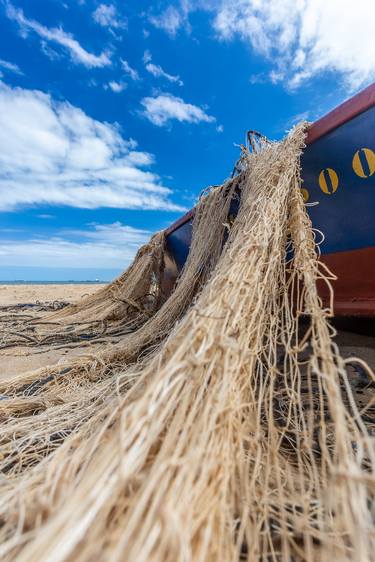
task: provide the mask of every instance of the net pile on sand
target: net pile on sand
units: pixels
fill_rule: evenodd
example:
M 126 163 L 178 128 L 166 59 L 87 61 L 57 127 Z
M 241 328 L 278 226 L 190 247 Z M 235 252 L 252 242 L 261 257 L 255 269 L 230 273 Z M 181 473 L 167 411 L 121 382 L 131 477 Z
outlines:
M 163 236 L 158 234 L 138 255 L 133 265 L 116 283 L 73 308 L 67 308 L 52 317 L 62 323 L 102 321 L 123 331 L 120 341 L 103 354 L 73 362 L 63 370 L 58 366 L 17 377 L 0 385 L 1 429 L 0 559 L 8 561 L 85 561 L 188 562 L 309 560 L 374 561 L 374 484 L 375 453 L 372 424 L 358 408 L 349 384 L 344 362 L 332 340 L 333 331 L 328 322 L 331 311 L 323 307 L 317 293 L 317 279 L 330 280 L 318 261 L 314 235 L 300 195 L 299 159 L 304 139 L 304 126 L 299 126 L 281 143 L 264 145 L 260 153 L 243 152 L 240 175 L 201 198 L 194 221 L 191 251 L 172 295 L 166 301 L 161 288 Z M 231 225 L 227 220 L 231 198 L 241 192 L 238 216 Z

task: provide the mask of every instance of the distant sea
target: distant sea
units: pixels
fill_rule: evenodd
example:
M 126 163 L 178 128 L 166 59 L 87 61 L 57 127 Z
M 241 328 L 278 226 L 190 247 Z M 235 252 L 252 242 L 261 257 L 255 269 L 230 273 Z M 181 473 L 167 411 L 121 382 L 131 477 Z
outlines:
M 56 280 L 51 280 L 47 281 L 39 280 L 34 280 L 30 281 L 26 280 L 14 280 L 10 281 L 4 280 L 0 280 L 0 285 L 56 285 L 83 284 L 105 284 L 109 281 L 99 280 L 67 280 L 62 281 Z
M 34 266 L 4 266 L 0 265 L 0 285 L 32 285 L 39 284 L 44 285 L 59 284 L 96 284 L 107 283 L 119 276 L 122 272 L 122 269 L 110 268 L 84 268 L 78 267 L 74 268 L 60 267 L 53 268 Z M 128 265 L 125 262 L 124 268 Z

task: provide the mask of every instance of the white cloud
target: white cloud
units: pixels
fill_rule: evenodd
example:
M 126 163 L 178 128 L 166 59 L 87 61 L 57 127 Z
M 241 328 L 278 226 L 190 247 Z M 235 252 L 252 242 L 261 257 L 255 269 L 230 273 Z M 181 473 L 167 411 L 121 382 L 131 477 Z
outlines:
M 223 133 L 224 132 L 224 128 L 223 125 L 219 125 L 216 127 L 216 131 L 219 133 Z
M 115 93 L 120 93 L 125 90 L 127 86 L 126 83 L 122 82 L 110 81 L 107 86 L 108 87 Z
M 171 82 L 176 83 L 180 86 L 183 86 L 183 81 L 181 80 L 179 75 L 172 75 L 163 70 L 163 69 L 160 65 L 156 65 L 152 63 L 152 56 L 149 50 L 145 50 L 143 57 L 143 61 L 145 65 L 146 70 L 154 76 L 154 77 L 159 78 L 159 77 L 164 78 Z
M 157 78 L 159 77 L 167 79 L 170 82 L 176 83 L 180 86 L 183 86 L 183 82 L 178 75 L 172 75 L 163 70 L 161 66 L 160 65 L 156 65 L 150 62 L 145 65 L 147 71 Z
M 297 0 L 222 0 L 214 9 L 215 15 L 213 24 L 219 38 L 229 40 L 238 36 L 251 45 L 255 51 L 276 64 L 270 75 L 271 82 L 285 82 L 291 89 L 323 71 L 334 71 L 340 73 L 349 87 L 355 88 L 375 78 L 375 46 L 373 24 L 375 11 L 373 0 Z
M 172 37 L 175 37 L 178 30 L 182 27 L 188 25 L 187 16 L 188 11 L 181 7 L 179 9 L 174 6 L 169 6 L 165 11 L 160 14 L 156 16 L 150 16 L 149 19 L 150 23 L 156 27 L 163 30 L 167 33 Z
M 192 104 L 187 103 L 182 99 L 169 94 L 162 94 L 155 97 L 144 97 L 141 102 L 144 108 L 144 115 L 154 124 L 158 126 L 163 126 L 167 124 L 172 120 L 177 120 L 181 122 L 197 123 L 202 122 L 214 122 L 215 118 L 209 115 L 201 108 Z
M 140 79 L 138 72 L 130 66 L 128 62 L 124 59 L 120 59 L 122 67 L 126 74 L 130 76 L 131 79 L 135 81 Z
M 287 131 L 289 130 L 298 123 L 302 121 L 308 121 L 312 122 L 312 121 L 319 117 L 318 113 L 320 112 L 310 111 L 304 111 L 293 115 L 286 119 L 282 125 L 285 129 Z
M 145 65 L 152 60 L 152 56 L 149 50 L 145 50 L 143 56 L 143 61 Z
M 19 266 L 28 267 L 89 268 L 124 268 L 131 262 L 140 246 L 147 242 L 152 233 L 146 230 L 138 229 L 116 222 L 112 224 L 90 224 L 86 230 L 61 230 L 56 232 L 54 236 L 46 238 L 33 238 L 24 240 L 2 237 L 0 244 L 0 266 Z
M 375 45 L 373 26 L 375 10 L 373 0 L 285 0 L 181 0 L 176 6 L 171 6 L 159 15 L 149 18 L 153 25 L 165 31 L 173 38 L 181 28 L 189 28 L 188 17 L 190 12 L 201 10 L 209 11 L 213 17 L 212 24 L 219 39 L 228 40 L 239 37 L 274 66 L 267 78 L 274 83 L 281 82 L 292 88 L 297 88 L 303 83 L 323 72 L 333 72 L 341 76 L 346 86 L 353 89 L 375 80 Z M 263 82 L 263 75 L 252 79 L 257 83 Z
M 170 201 L 171 190 L 163 186 L 158 175 L 146 169 L 154 162 L 154 156 L 136 149 L 136 142 L 122 137 L 118 126 L 94 120 L 78 108 L 67 103 L 53 101 L 50 96 L 42 92 L 9 87 L 0 82 L 0 211 L 11 211 L 25 205 L 61 205 L 85 208 L 111 207 L 115 208 L 183 210 Z
M 17 74 L 23 74 L 19 67 L 15 64 L 2 59 L 0 59 L 0 67 L 5 70 Z
M 121 29 L 127 27 L 127 22 L 124 18 L 119 16 L 116 9 L 115 5 L 111 4 L 100 4 L 93 13 L 93 18 L 99 25 L 113 29 Z
M 61 27 L 57 28 L 48 28 L 42 25 L 38 22 L 34 20 L 26 18 L 22 10 L 14 7 L 11 3 L 6 3 L 6 13 L 8 18 L 18 23 L 23 34 L 27 34 L 31 30 L 44 40 L 59 44 L 66 49 L 69 53 L 73 62 L 82 64 L 88 68 L 108 66 L 111 62 L 107 52 L 103 52 L 99 55 L 95 55 L 85 50 L 71 34 L 64 31 Z

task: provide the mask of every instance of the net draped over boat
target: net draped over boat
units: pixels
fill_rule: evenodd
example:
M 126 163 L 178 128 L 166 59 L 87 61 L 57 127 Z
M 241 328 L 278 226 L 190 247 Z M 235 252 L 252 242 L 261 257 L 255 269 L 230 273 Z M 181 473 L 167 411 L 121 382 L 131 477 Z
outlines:
M 239 175 L 202 195 L 196 208 L 189 256 L 169 299 L 162 291 L 164 234 L 157 234 L 139 251 L 131 267 L 113 283 L 77 304 L 51 315 L 51 329 L 63 338 L 68 326 L 104 322 L 106 332 L 120 335 L 119 341 L 101 353 L 24 374 L 0 382 L 0 469 L 0 560 L 30 562 L 55 561 L 213 562 L 242 561 L 375 561 L 374 526 L 375 452 L 372 423 L 358 406 L 349 383 L 345 362 L 333 340 L 334 331 L 328 322 L 333 310 L 323 306 L 317 290 L 318 280 L 329 285 L 332 276 L 319 261 L 314 233 L 301 196 L 300 156 L 304 146 L 305 124 L 299 125 L 280 143 L 263 143 L 259 152 L 243 151 Z M 239 212 L 234 221 L 227 221 L 232 199 L 239 196 Z

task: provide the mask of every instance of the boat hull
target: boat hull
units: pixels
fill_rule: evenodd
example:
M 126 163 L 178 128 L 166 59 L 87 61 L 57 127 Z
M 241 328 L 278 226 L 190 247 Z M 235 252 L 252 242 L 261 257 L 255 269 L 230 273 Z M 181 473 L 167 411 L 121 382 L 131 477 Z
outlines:
M 334 290 L 334 313 L 338 316 L 375 316 L 375 105 L 375 83 L 311 126 L 308 132 L 306 147 L 301 159 L 302 173 L 302 191 L 313 226 L 317 232 L 317 238 L 320 242 L 321 259 L 336 276 L 337 280 L 333 282 Z M 187 257 L 191 241 L 192 221 L 194 210 L 192 210 L 166 230 L 167 255 L 165 274 L 165 287 L 170 290 Z M 319 290 L 323 300 L 327 301 L 329 296 L 326 287 L 322 283 Z
M 375 316 L 375 245 L 374 247 L 322 255 L 321 259 L 336 276 L 338 278 L 333 282 L 334 294 L 334 312 L 336 316 Z M 329 296 L 325 286 L 322 283 L 319 287 L 319 292 L 325 302 L 328 302 Z

